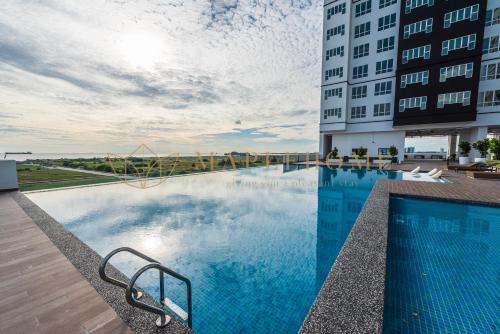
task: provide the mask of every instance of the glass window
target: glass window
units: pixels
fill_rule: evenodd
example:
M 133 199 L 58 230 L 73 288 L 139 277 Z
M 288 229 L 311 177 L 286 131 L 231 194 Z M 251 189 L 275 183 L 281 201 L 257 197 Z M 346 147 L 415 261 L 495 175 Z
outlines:
M 453 104 L 462 104 L 462 106 L 466 106 L 470 105 L 471 93 L 471 91 L 466 91 L 462 92 L 455 92 L 443 94 L 438 95 L 438 99 L 437 106 L 440 109 L 444 108 L 446 105 Z
M 366 14 L 371 12 L 371 4 L 372 6 L 371 0 L 367 0 L 356 5 L 355 8 L 355 16 L 358 17 Z
M 487 10 L 486 15 L 485 25 L 488 26 L 490 26 L 495 25 L 500 23 L 500 7 L 497 8 L 489 10 Z
M 384 52 L 389 50 L 393 50 L 395 46 L 395 37 L 388 37 L 390 38 L 385 38 L 377 41 L 377 53 Z
M 326 119 L 329 117 L 334 117 L 341 118 L 342 116 L 342 109 L 340 108 L 333 108 L 331 109 L 325 109 L 324 112 L 324 119 Z
M 482 65 L 480 79 L 481 81 L 492 80 L 500 79 L 500 63 L 494 63 L 490 64 L 486 64 Z
M 356 107 L 352 107 L 351 110 L 351 119 L 355 119 L 364 118 L 366 117 L 366 106 L 360 106 Z
M 369 55 L 369 43 L 368 43 L 357 46 L 355 46 L 354 49 L 353 55 L 354 59 L 355 59 L 367 56 Z
M 388 29 L 392 27 L 395 27 L 396 23 L 396 14 L 395 13 L 379 18 L 378 23 L 378 31 L 380 31 Z
M 367 97 L 367 86 L 366 85 L 364 86 L 353 87 L 352 90 L 352 94 L 351 98 L 354 99 L 364 98 Z
M 407 85 L 416 84 L 420 83 L 424 86 L 428 84 L 429 80 L 429 70 L 418 72 L 406 74 L 401 76 L 401 82 L 400 87 L 405 89 Z
M 373 116 L 376 117 L 383 116 L 387 116 L 391 114 L 391 104 L 389 103 L 383 103 L 381 104 L 376 104 L 374 105 L 374 109 Z
M 484 39 L 483 42 L 483 54 L 485 54 L 497 52 L 499 51 L 499 45 L 500 36 L 496 35 L 498 36 L 492 36 Z
M 411 13 L 411 11 L 419 7 L 426 6 L 430 7 L 434 5 L 434 0 L 406 0 L 405 7 L 405 14 L 407 14 Z
M 461 21 L 467 20 L 474 21 L 478 20 L 479 10 L 479 3 L 471 6 L 463 8 L 450 12 L 446 13 L 444 17 L 444 29 L 448 28 L 454 23 Z
M 478 107 L 487 107 L 500 106 L 500 90 L 493 90 L 489 91 L 484 91 L 479 93 L 478 103 Z
M 336 76 L 340 78 L 344 77 L 343 76 L 343 67 L 337 67 L 339 68 L 330 69 L 326 71 L 325 72 L 325 80 L 327 81 L 332 77 Z
M 473 70 L 474 64 L 472 63 L 466 63 L 468 64 L 463 64 L 441 68 L 440 71 L 440 82 L 445 82 L 450 78 L 459 77 L 463 76 L 466 78 L 472 78 L 473 74 Z
M 353 68 L 353 79 L 356 79 L 366 77 L 368 76 L 368 65 L 361 65 L 363 66 L 358 66 Z
M 399 112 L 403 112 L 407 109 L 419 108 L 421 110 L 426 110 L 427 108 L 427 96 L 422 96 L 420 97 L 415 97 L 403 99 L 400 99 L 399 106 Z
M 431 45 L 427 45 L 411 49 L 404 50 L 402 56 L 402 63 L 405 64 L 409 62 L 411 60 L 419 58 L 430 59 Z
M 360 25 L 355 26 L 355 32 L 354 37 L 357 38 L 371 34 L 370 33 L 371 27 L 371 23 L 369 22 L 367 22 Z
M 449 52 L 460 49 L 467 48 L 468 50 L 472 50 L 475 49 L 476 45 L 476 34 L 471 34 L 469 35 L 468 35 L 452 39 L 443 41 L 442 44 L 442 48 L 441 55 L 444 56 L 448 55 Z
M 328 9 L 327 10 L 327 20 L 330 20 L 332 16 L 333 16 L 340 13 L 343 14 L 347 13 L 346 12 L 346 3 L 342 3 L 334 6 Z
M 376 63 L 376 74 L 381 74 L 385 73 L 390 72 L 393 70 L 393 60 L 391 59 L 386 60 L 380 61 Z
M 381 9 L 397 3 L 397 0 L 380 0 L 379 3 L 379 9 Z
M 387 82 L 383 82 L 377 83 L 375 85 L 375 91 L 374 95 L 377 96 L 382 95 L 391 94 L 392 90 L 392 81 L 385 81 Z
M 340 88 L 329 89 L 325 90 L 324 99 L 327 100 L 331 97 L 337 97 L 341 98 L 343 94 L 343 90 L 340 86 Z
M 411 35 L 416 34 L 421 32 L 430 33 L 432 32 L 433 20 L 433 18 L 430 18 L 410 24 L 404 26 L 404 39 L 408 39 Z

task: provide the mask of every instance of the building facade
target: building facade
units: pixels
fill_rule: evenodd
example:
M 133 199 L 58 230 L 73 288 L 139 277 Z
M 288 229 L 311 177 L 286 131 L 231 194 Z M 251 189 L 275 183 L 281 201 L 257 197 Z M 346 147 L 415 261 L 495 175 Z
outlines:
M 450 152 L 454 153 L 458 138 L 472 142 L 485 138 L 487 134 L 500 132 L 500 0 L 325 0 L 322 75 L 320 138 L 320 154 L 324 159 L 335 146 L 341 156 L 350 156 L 360 147 L 367 148 L 369 156 L 387 155 L 389 146 L 397 146 L 399 153 L 398 158 L 403 161 L 405 138 L 409 136 L 449 135 Z

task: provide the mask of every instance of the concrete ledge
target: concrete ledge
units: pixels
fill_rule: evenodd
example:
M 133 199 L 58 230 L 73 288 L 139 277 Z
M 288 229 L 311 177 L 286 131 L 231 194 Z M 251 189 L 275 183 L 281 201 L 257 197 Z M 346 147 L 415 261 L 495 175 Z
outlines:
M 77 269 L 90 283 L 95 289 L 114 310 L 123 321 L 136 333 L 194 333 L 173 316 L 169 325 L 162 329 L 158 329 L 155 325 L 156 315 L 132 307 L 126 302 L 124 290 L 114 286 L 101 280 L 98 273 L 99 264 L 103 258 L 99 255 L 50 216 L 20 192 L 10 192 L 12 197 L 26 213 L 30 217 Z M 107 271 L 110 275 L 115 276 L 122 280 L 127 280 L 126 276 L 109 264 Z M 143 301 L 149 303 L 158 305 L 151 296 L 145 294 Z
M 385 287 L 386 261 L 387 240 L 389 209 L 389 194 L 382 190 L 377 183 L 356 221 L 320 292 L 302 326 L 299 333 L 381 333 L 383 324 L 384 291 Z

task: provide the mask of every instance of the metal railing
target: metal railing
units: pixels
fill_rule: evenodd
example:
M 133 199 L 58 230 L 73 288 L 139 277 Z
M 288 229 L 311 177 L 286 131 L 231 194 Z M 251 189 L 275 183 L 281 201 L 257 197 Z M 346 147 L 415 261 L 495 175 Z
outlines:
M 159 271 L 160 297 L 160 305 L 169 307 L 171 311 L 177 314 L 182 320 L 187 321 L 188 326 L 192 329 L 192 300 L 191 283 L 189 279 L 162 265 L 157 261 L 136 250 L 129 247 L 121 247 L 110 252 L 101 262 L 99 268 L 99 276 L 105 281 L 121 288 L 125 289 L 125 296 L 127 301 L 130 305 L 152 313 L 160 315 L 155 324 L 159 327 L 164 327 L 170 322 L 171 318 L 164 309 L 156 306 L 147 304 L 138 300 L 144 295 L 135 288 L 135 284 L 139 277 L 145 272 L 151 269 L 156 269 Z M 119 252 L 127 252 L 149 262 L 149 264 L 139 269 L 132 277 L 128 283 L 119 280 L 119 279 L 108 276 L 105 271 L 107 265 L 110 259 Z M 165 296 L 164 274 L 171 276 L 185 283 L 187 292 L 187 304 L 188 310 L 187 314 L 178 306 Z M 168 300 L 168 305 L 165 304 Z

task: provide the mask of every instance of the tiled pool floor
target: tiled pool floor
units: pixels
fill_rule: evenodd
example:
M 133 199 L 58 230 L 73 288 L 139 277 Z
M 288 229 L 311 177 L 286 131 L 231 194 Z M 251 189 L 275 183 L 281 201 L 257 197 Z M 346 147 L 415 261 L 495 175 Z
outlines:
M 500 329 L 498 307 L 500 296 L 499 274 L 500 266 L 500 208 L 486 207 L 454 203 L 397 198 L 392 198 L 391 203 L 391 213 L 389 227 L 384 327 L 384 333 L 498 333 Z

